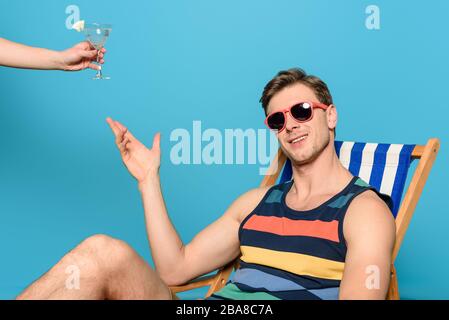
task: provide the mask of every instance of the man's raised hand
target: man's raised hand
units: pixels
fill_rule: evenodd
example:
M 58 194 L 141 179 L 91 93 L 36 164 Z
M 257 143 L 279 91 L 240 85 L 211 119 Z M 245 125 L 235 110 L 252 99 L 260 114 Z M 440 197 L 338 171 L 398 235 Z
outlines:
M 144 183 L 149 178 L 158 174 L 160 165 L 160 133 L 156 134 L 153 139 L 153 147 L 149 149 L 133 136 L 124 125 L 108 117 L 106 120 L 111 128 L 115 136 L 115 141 L 121 155 L 123 161 L 129 172 L 135 177 L 139 184 Z

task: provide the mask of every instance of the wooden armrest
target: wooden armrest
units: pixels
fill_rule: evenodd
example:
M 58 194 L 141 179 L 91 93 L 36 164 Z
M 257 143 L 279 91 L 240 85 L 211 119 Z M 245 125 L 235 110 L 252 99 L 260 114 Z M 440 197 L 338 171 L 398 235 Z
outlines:
M 199 277 L 185 284 L 177 286 L 171 286 L 169 287 L 173 293 L 183 292 L 186 291 L 206 286 L 208 286 L 212 285 L 214 278 L 215 280 L 216 274 L 212 274 L 214 275 L 211 275 Z
M 232 261 L 223 267 L 214 274 L 199 277 L 192 280 L 182 285 L 176 286 L 169 286 L 170 290 L 174 293 L 182 292 L 207 286 L 211 286 L 210 287 L 206 295 L 206 297 L 210 296 L 214 292 L 222 288 L 225 284 L 231 273 L 234 268 L 238 268 L 239 264 L 238 259 Z

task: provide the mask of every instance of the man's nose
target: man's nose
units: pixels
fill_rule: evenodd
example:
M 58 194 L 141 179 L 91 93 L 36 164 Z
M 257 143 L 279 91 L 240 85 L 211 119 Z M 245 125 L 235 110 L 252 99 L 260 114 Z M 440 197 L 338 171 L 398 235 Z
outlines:
M 295 120 L 291 115 L 291 113 L 287 111 L 285 114 L 286 121 L 286 125 L 285 127 L 288 132 L 290 132 L 294 129 L 300 126 L 300 123 Z

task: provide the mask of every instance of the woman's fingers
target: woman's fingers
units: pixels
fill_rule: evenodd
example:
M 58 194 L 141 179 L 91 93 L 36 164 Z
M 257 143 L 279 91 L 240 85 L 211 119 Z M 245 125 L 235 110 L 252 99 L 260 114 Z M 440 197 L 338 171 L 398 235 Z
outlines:
M 81 57 L 91 60 L 92 60 L 97 56 L 98 52 L 99 51 L 93 50 L 82 50 L 78 53 L 82 56 Z
M 93 63 L 89 63 L 88 66 L 88 68 L 98 71 L 99 70 L 101 70 L 101 66 L 98 65 Z

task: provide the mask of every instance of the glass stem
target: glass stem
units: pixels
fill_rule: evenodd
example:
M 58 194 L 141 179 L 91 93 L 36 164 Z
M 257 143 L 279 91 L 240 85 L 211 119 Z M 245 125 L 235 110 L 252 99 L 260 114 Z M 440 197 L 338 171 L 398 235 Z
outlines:
M 97 56 L 96 61 L 98 65 L 100 68 L 101 69 L 97 70 L 97 78 L 102 78 L 102 72 L 100 62 L 100 51 L 102 50 L 98 50 L 97 52 Z

